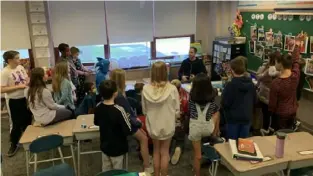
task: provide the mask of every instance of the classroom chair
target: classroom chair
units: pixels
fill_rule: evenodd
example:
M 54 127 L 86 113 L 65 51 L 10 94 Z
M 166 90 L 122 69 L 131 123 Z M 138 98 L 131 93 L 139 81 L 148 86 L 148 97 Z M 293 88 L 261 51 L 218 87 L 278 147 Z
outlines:
M 64 162 L 64 159 L 61 147 L 63 144 L 63 137 L 59 135 L 47 135 L 49 136 L 45 136 L 38 138 L 31 143 L 29 148 L 30 152 L 34 154 L 34 172 L 33 176 L 75 176 L 75 172 L 74 169 Z M 58 150 L 62 164 L 57 165 L 44 169 L 37 171 L 37 154 L 42 152 L 46 152 L 54 149 L 58 149 Z M 50 160 L 53 161 L 55 160 Z
M 203 162 L 208 161 L 210 162 L 209 173 L 211 176 L 215 176 L 217 175 L 217 171 L 220 159 L 220 157 L 213 146 L 216 144 L 220 143 L 224 143 L 226 141 L 225 139 L 221 137 L 217 137 L 209 136 L 210 137 L 206 137 L 201 140 L 202 144 L 201 148 L 202 156 L 202 160 Z M 189 160 L 192 161 L 192 158 Z
M 220 158 L 213 146 L 212 146 L 209 144 L 203 144 L 201 149 L 202 153 L 202 158 L 211 162 L 211 164 L 209 170 L 209 174 L 212 176 L 216 176 L 219 163 L 220 159 Z
M 97 174 L 96 176 L 115 176 L 123 174 L 125 174 L 130 173 L 128 171 L 124 170 L 112 170 L 103 172 Z

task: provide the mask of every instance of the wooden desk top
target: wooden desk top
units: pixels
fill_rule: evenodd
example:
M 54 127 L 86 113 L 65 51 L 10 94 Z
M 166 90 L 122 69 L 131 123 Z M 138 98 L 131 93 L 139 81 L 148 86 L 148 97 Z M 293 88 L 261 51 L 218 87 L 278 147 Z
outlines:
M 255 141 L 259 147 L 264 157 L 268 156 L 272 158 L 272 160 L 267 161 L 253 164 L 249 161 L 235 160 L 237 159 L 232 158 L 232 154 L 230 148 L 229 143 L 217 144 L 214 147 L 217 151 L 233 169 L 239 172 L 245 172 L 257 169 L 264 168 L 264 170 L 267 166 L 271 166 L 275 164 L 281 164 L 285 163 L 287 168 L 288 160 L 289 162 L 290 158 L 285 152 L 284 158 L 276 158 L 275 155 L 275 146 L 269 139 L 268 141 L 268 137 L 263 137 L 257 136 L 255 137 L 249 138 Z
M 306 132 L 297 132 L 293 133 L 287 134 L 287 137 L 285 141 L 285 155 L 286 153 L 291 157 L 291 161 L 296 161 L 308 159 L 312 159 L 313 158 L 313 154 L 303 155 L 299 154 L 298 152 L 309 150 L 313 150 L 313 136 L 310 134 Z M 272 144 L 276 145 L 276 136 L 269 136 L 268 139 Z
M 40 136 L 42 136 L 54 134 L 58 134 L 64 137 L 69 137 L 73 136 L 73 134 L 72 130 L 76 120 L 74 119 L 72 120 L 68 120 L 52 125 L 51 125 L 44 127 L 35 127 L 31 125 L 28 126 L 22 136 L 20 140 L 20 143 L 23 144 L 30 143 Z
M 94 126 L 94 114 L 90 114 L 86 115 L 81 115 L 77 117 L 76 122 L 73 129 L 73 133 L 79 133 L 88 132 L 99 131 L 99 128 L 93 128 L 91 129 L 88 127 L 93 126 Z M 85 126 L 86 124 L 87 128 L 81 128 L 82 123 L 83 119 L 85 122 Z

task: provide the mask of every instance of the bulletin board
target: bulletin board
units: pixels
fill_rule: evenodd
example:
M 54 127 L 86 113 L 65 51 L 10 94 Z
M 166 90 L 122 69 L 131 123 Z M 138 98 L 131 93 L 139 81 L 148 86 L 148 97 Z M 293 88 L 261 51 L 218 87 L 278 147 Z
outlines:
M 283 36 L 283 44 L 284 42 L 284 36 L 290 34 L 290 32 L 293 36 L 297 36 L 302 30 L 308 34 L 308 36 L 313 36 L 313 16 L 311 20 L 312 21 L 300 21 L 299 16 L 294 15 L 292 21 L 286 20 L 287 21 L 275 19 L 277 20 L 268 20 L 268 14 L 273 14 L 273 12 L 242 12 L 241 14 L 243 18 L 244 24 L 241 32 L 243 36 L 247 37 L 246 48 L 245 46 L 248 59 L 248 69 L 254 71 L 256 71 L 263 62 L 263 60 L 253 54 L 249 52 L 249 48 L 248 45 L 250 38 L 250 27 L 254 25 L 256 22 L 257 28 L 263 26 L 266 33 L 271 27 L 273 31 L 273 33 L 277 33 L 280 30 Z M 261 20 L 255 20 L 257 19 L 252 20 L 251 15 L 254 14 L 263 14 L 265 19 Z M 311 57 L 310 50 L 310 41 L 308 41 L 308 48 L 306 52 L 306 54 L 301 54 L 303 59 L 304 58 L 309 58 Z M 283 51 L 284 54 L 287 51 Z

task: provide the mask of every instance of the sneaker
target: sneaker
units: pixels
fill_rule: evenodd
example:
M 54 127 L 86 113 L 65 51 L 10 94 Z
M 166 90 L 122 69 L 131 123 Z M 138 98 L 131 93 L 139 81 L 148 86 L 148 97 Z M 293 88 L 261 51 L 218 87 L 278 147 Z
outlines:
M 16 154 L 19 149 L 19 147 L 15 145 L 11 144 L 11 146 L 7 154 L 8 157 L 12 157 Z
M 301 122 L 300 121 L 296 121 L 294 125 L 294 131 L 297 131 L 299 127 L 301 124 Z
M 181 148 L 180 147 L 176 147 L 175 150 L 175 151 L 171 159 L 171 164 L 176 165 L 179 161 L 181 154 Z
M 269 134 L 270 130 L 260 129 L 260 134 L 261 132 L 262 136 L 267 136 Z
M 146 173 L 153 174 L 154 172 L 154 168 L 150 166 L 150 167 L 144 169 L 145 174 Z

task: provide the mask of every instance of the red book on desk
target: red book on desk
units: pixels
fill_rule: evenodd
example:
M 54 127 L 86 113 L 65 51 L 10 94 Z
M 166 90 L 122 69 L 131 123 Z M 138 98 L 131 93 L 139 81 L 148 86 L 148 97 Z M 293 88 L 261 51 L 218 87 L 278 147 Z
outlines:
M 255 156 L 257 155 L 256 152 L 254 145 L 254 141 L 249 139 L 245 139 L 239 138 L 238 141 L 237 145 L 238 151 L 239 153 L 243 154 L 252 155 L 250 156 Z

